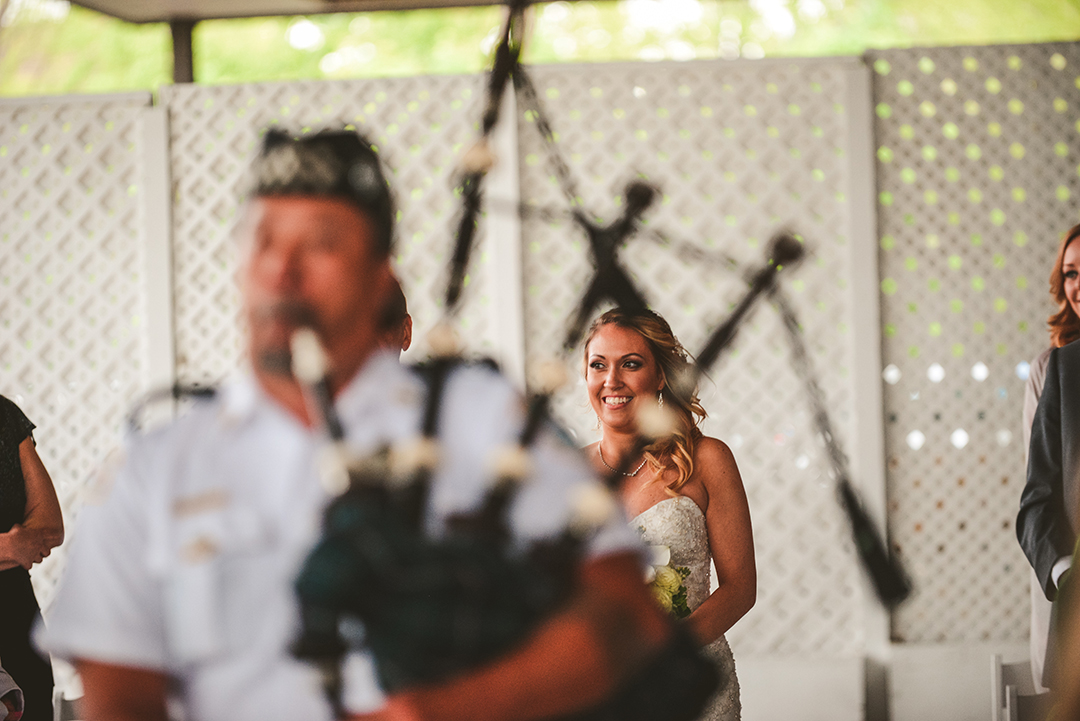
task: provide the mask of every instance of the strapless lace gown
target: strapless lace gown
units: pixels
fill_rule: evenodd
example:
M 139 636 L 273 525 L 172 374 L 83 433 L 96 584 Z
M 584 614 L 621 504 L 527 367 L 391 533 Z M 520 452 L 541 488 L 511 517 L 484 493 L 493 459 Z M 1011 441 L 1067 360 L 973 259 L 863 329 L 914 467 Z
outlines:
M 704 515 L 693 499 L 683 496 L 663 500 L 632 519 L 629 525 L 641 531 L 646 544 L 667 546 L 670 550 L 672 566 L 686 567 L 691 571 L 684 582 L 687 592 L 687 603 L 690 609 L 694 609 L 707 598 L 710 592 L 710 554 Z M 721 686 L 701 715 L 700 721 L 739 721 L 741 716 L 740 694 L 733 656 L 725 637 L 722 636 L 704 649 L 707 656 L 715 662 L 720 672 Z

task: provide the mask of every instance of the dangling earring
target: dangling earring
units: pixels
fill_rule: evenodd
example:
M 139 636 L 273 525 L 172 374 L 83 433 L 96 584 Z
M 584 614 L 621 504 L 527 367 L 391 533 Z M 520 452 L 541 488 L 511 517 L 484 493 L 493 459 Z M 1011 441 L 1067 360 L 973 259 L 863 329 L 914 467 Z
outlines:
M 662 390 L 658 392 L 658 406 L 659 408 L 663 408 L 664 404 L 664 399 L 662 391 Z
M 601 429 L 601 422 L 599 417 L 597 414 L 596 418 L 596 422 L 595 427 L 596 431 Z

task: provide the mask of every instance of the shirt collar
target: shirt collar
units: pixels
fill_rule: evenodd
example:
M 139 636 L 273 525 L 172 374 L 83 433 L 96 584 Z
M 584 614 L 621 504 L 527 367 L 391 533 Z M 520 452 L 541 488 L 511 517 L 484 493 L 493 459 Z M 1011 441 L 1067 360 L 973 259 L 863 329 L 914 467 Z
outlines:
M 398 353 L 393 351 L 379 350 L 372 355 L 348 384 L 339 394 L 334 403 L 346 424 L 359 421 L 369 409 L 375 406 L 384 406 L 402 397 L 402 393 L 410 387 L 413 377 L 400 363 Z
M 396 394 L 400 395 L 402 387 L 407 386 L 411 376 L 401 365 L 397 353 L 386 350 L 377 350 L 361 367 L 335 400 L 335 407 L 350 420 L 367 408 Z M 238 424 L 248 421 L 263 404 L 277 405 L 260 386 L 249 366 L 232 375 L 223 382 L 220 391 L 222 419 L 229 424 Z
M 254 413 L 261 399 L 265 395 L 255 378 L 250 368 L 245 368 L 229 376 L 221 385 L 219 395 L 221 401 L 220 414 L 223 421 L 228 424 L 237 424 L 247 421 Z

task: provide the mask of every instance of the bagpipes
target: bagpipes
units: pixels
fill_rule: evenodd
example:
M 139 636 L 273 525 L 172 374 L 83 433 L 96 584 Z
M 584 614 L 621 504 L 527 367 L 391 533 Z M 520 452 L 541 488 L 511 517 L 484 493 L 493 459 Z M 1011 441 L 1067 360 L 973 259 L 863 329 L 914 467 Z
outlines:
M 550 170 L 571 209 L 570 218 L 587 237 L 595 270 L 564 340 L 564 352 L 569 352 L 581 339 L 587 321 L 602 301 L 609 301 L 626 310 L 638 311 L 648 307 L 645 298 L 617 257 L 619 248 L 639 228 L 642 215 L 658 194 L 654 187 L 636 180 L 626 186 L 623 215 L 605 226 L 581 209 L 581 197 L 529 74 L 520 62 L 526 0 L 510 0 L 508 17 L 490 74 L 480 140 L 464 154 L 461 190 L 462 212 L 457 231 L 446 298 L 448 313 L 453 310 L 461 295 L 480 210 L 482 180 L 495 161 L 487 140 L 498 120 L 500 104 L 507 83 L 512 80 L 543 141 Z M 724 323 L 713 331 L 686 378 L 674 380 L 685 389 L 693 389 L 733 340 L 742 321 L 758 299 L 767 295 L 779 309 L 792 351 L 793 366 L 803 383 L 813 414 L 813 423 L 826 450 L 839 504 L 849 522 L 855 549 L 879 602 L 890 608 L 909 597 L 914 586 L 898 558 L 889 552 L 885 539 L 852 483 L 847 458 L 834 433 L 826 405 L 795 314 L 776 282 L 779 272 L 800 262 L 806 252 L 802 240 L 792 233 L 780 232 L 771 241 L 765 265 L 748 277 L 748 290 Z M 560 213 L 523 205 L 518 212 L 551 218 Z M 704 257 L 698 247 L 683 247 L 696 262 L 717 260 Z M 670 247 L 672 241 L 656 231 L 651 234 Z M 662 433 L 663 419 L 658 419 L 657 434 Z M 737 264 L 727 257 L 723 264 L 733 267 Z M 541 393 L 537 403 L 546 404 L 546 396 Z M 648 444 L 643 440 L 638 443 L 638 452 Z
M 325 511 L 323 536 L 308 557 L 296 581 L 303 630 L 293 649 L 295 656 L 316 663 L 323 672 L 324 687 L 338 717 L 346 715 L 342 703 L 342 660 L 350 648 L 365 647 L 371 652 L 381 687 L 389 693 L 446 681 L 495 660 L 515 648 L 573 597 L 584 546 L 596 530 L 614 516 L 617 502 L 602 486 L 587 486 L 575 500 L 569 524 L 560 534 L 520 546 L 509 527 L 508 513 L 518 492 L 530 481 L 530 452 L 546 420 L 542 403 L 533 403 L 515 444 L 493 452 L 494 472 L 481 502 L 472 511 L 447 517 L 444 531 L 436 537 L 424 531 L 431 485 L 438 470 L 439 420 L 445 383 L 464 361 L 445 353 L 418 370 L 428 387 L 419 435 L 409 442 L 385 448 L 366 458 L 353 458 L 345 446 L 345 434 L 331 401 L 322 349 L 313 331 L 304 328 L 293 334 L 293 372 L 309 390 L 331 440 L 323 477 L 337 496 Z M 691 721 L 718 686 L 717 668 L 701 654 L 686 632 L 673 627 L 670 641 L 599 707 L 564 718 L 585 721 Z
M 322 475 L 336 497 L 325 512 L 322 538 L 307 559 L 295 584 L 302 608 L 302 633 L 294 645 L 295 655 L 319 665 L 334 713 L 342 717 L 342 662 L 349 649 L 366 648 L 371 652 L 380 684 L 389 693 L 450 680 L 504 656 L 573 599 L 583 552 L 593 533 L 611 518 L 618 504 L 601 486 L 576 501 L 573 516 L 561 534 L 522 546 L 514 540 L 506 517 L 521 489 L 530 482 L 531 450 L 547 421 L 550 398 L 559 383 L 554 372 L 530 398 L 526 418 L 514 445 L 494 452 L 492 474 L 482 500 L 472 511 L 447 518 L 444 531 L 435 537 L 425 531 L 431 485 L 439 470 L 439 420 L 446 383 L 464 362 L 448 344 L 435 344 L 434 359 L 418 370 L 428 391 L 416 439 L 355 459 L 345 446 L 346 435 L 332 403 L 324 356 L 314 332 L 303 328 L 293 339 L 294 374 L 308 388 L 332 443 Z M 571 320 L 564 343 L 566 353 L 580 341 L 586 323 L 601 303 L 609 301 L 630 311 L 645 309 L 647 301 L 617 257 L 620 246 L 639 229 L 641 217 L 656 197 L 656 188 L 637 181 L 627 186 L 623 215 L 606 225 L 585 213 L 528 75 L 519 64 L 524 3 L 513 3 L 491 72 L 480 140 L 464 156 L 461 195 L 463 205 L 450 266 L 446 303 L 448 316 L 460 301 L 482 201 L 482 180 L 495 161 L 486 141 L 496 123 L 505 87 L 510 80 L 533 112 L 560 186 L 573 208 L 570 216 L 587 238 L 596 270 Z M 781 310 L 797 369 L 809 393 L 816 428 L 825 444 L 841 504 L 850 521 L 857 551 L 881 601 L 896 604 L 911 591 L 910 581 L 891 554 L 848 479 L 847 461 L 835 437 L 795 316 L 777 285 L 778 274 L 798 263 L 805 251 L 800 239 L 783 232 L 771 241 L 765 263 L 748 278 L 748 290 L 725 322 L 713 331 L 688 375 L 670 382 L 691 390 L 731 343 L 755 302 L 769 296 Z M 673 624 L 670 642 L 627 678 L 603 705 L 572 716 L 573 721 L 691 721 L 723 680 L 686 632 Z M 638 451 L 671 429 L 662 409 L 647 406 L 639 418 Z M 631 451 L 607 480 L 612 489 L 637 453 Z
M 438 464 L 438 419 L 445 382 L 462 362 L 448 344 L 433 343 L 436 358 L 420 371 L 428 390 L 419 438 L 362 460 L 350 459 L 344 445 L 344 432 L 334 412 L 315 334 L 302 330 L 294 349 L 295 374 L 312 390 L 336 450 L 330 473 L 338 496 L 326 511 L 323 537 L 306 562 L 296 585 L 303 608 L 303 634 L 294 647 L 297 655 L 317 663 L 324 671 L 325 687 L 336 712 L 341 716 L 341 660 L 350 646 L 366 646 L 373 655 L 380 682 L 388 692 L 445 681 L 505 655 L 574 596 L 576 569 L 588 538 L 614 511 L 611 493 L 580 499 L 575 516 L 560 536 L 519 549 L 513 545 L 505 515 L 529 475 L 529 450 L 545 422 L 562 363 L 530 398 L 526 419 L 515 446 L 496 453 L 495 471 L 482 502 L 471 512 L 448 519 L 444 535 L 431 538 L 423 531 L 428 495 Z M 512 79 L 548 148 L 552 170 L 573 210 L 570 215 L 588 239 L 595 272 L 570 323 L 564 344 L 566 354 L 580 341 L 588 319 L 605 300 L 631 311 L 645 309 L 647 302 L 618 258 L 618 248 L 639 229 L 641 217 L 656 197 L 656 188 L 636 180 L 627 186 L 623 214 L 606 226 L 586 213 L 527 72 L 519 64 L 525 2 L 513 1 L 489 78 L 480 139 L 463 157 L 460 190 L 463 205 L 450 264 L 445 307 L 449 317 L 459 304 L 482 203 L 482 180 L 496 161 L 486 142 L 496 124 L 505 87 Z M 713 331 L 686 377 L 671 380 L 686 390 L 692 389 L 732 342 L 741 323 L 759 298 L 770 297 L 781 310 L 797 368 L 809 395 L 817 428 L 826 448 L 841 505 L 850 522 L 857 552 L 882 603 L 893 606 L 910 594 L 911 582 L 889 550 L 849 480 L 846 458 L 836 440 L 796 320 L 777 285 L 779 272 L 798 263 L 806 252 L 800 238 L 780 232 L 769 245 L 765 264 L 748 278 L 748 291 L 723 323 Z M 695 719 L 722 680 L 683 628 L 673 627 L 671 641 L 600 706 L 572 717 L 576 720 L 677 721 Z M 672 429 L 663 408 L 645 407 L 639 417 L 638 452 Z M 629 453 L 606 481 L 614 489 L 635 453 Z
M 308 388 L 333 443 L 326 475 L 337 496 L 325 512 L 323 537 L 306 562 L 295 585 L 302 605 L 303 634 L 293 648 L 297 656 L 317 663 L 323 671 L 325 689 L 337 715 L 342 716 L 341 661 L 351 645 L 370 649 L 381 685 L 388 692 L 445 681 L 505 655 L 573 598 L 583 549 L 594 532 L 616 512 L 616 499 L 600 485 L 576 500 L 569 524 L 558 536 L 520 548 L 511 535 L 506 516 L 517 494 L 530 480 L 530 450 L 547 421 L 550 395 L 560 385 L 556 371 L 531 399 L 516 445 L 497 451 L 491 463 L 495 469 L 482 501 L 472 512 L 447 518 L 443 535 L 431 537 L 424 530 L 429 491 L 438 466 L 438 422 L 446 381 L 462 363 L 451 343 L 433 340 L 434 360 L 418 369 L 428 389 L 418 438 L 363 459 L 351 459 L 344 443 L 345 434 L 331 401 L 321 349 L 313 333 L 303 329 L 294 337 L 294 373 Z M 673 626 L 669 643 L 620 686 L 606 703 L 572 718 L 619 721 L 689 721 L 695 718 L 721 681 L 715 665 L 703 657 L 685 630 Z M 525 2 L 512 3 L 490 76 L 480 141 L 464 155 L 460 194 L 463 207 L 450 266 L 445 305 L 449 316 L 458 305 L 477 225 L 483 178 L 494 162 L 486 140 L 498 121 L 500 102 L 511 77 L 518 89 L 532 90 L 519 64 Z M 629 191 L 632 209 L 613 226 L 588 225 L 596 257 L 611 258 L 610 270 L 623 275 L 614 264 L 615 245 L 636 226 L 638 216 L 652 199 L 652 189 L 642 185 Z M 565 164 L 559 174 L 569 182 Z

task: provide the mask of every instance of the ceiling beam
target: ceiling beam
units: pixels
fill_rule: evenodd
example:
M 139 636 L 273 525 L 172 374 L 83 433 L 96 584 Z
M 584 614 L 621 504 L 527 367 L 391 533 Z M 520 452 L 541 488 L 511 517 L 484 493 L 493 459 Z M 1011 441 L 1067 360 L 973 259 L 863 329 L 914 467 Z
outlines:
M 133 23 L 163 22 L 274 16 L 311 15 L 346 12 L 360 12 L 501 5 L 500 0 L 141 0 L 137 2 L 130 0 L 71 0 L 77 5 Z

